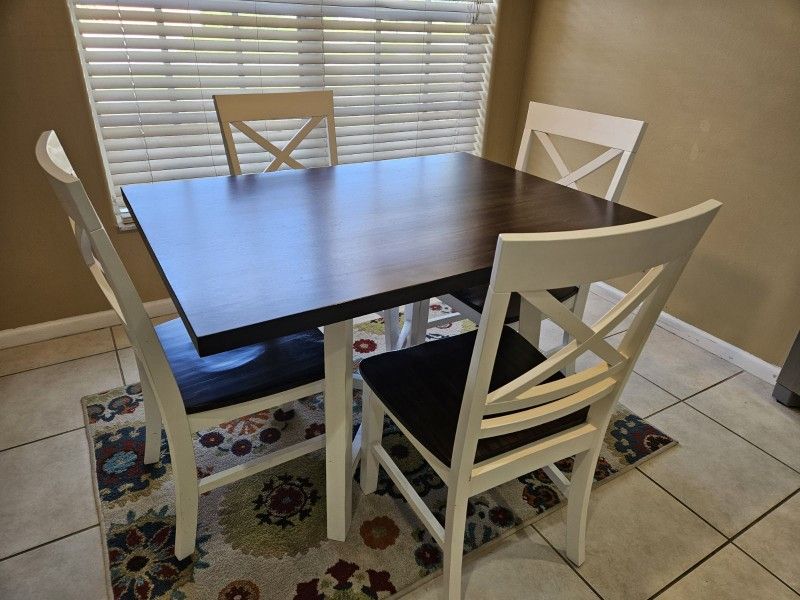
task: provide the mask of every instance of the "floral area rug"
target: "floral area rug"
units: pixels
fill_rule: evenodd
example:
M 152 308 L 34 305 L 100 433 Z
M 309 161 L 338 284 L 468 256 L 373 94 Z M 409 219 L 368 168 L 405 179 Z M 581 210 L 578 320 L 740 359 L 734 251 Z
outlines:
M 161 461 L 144 466 L 144 412 L 140 386 L 136 384 L 83 398 L 107 559 L 107 578 L 114 597 L 120 599 L 231 600 L 381 600 L 408 590 L 441 568 L 442 552 L 382 470 L 377 493 L 365 497 L 354 482 L 353 521 L 345 543 L 326 539 L 324 449 L 201 496 L 196 554 L 180 562 L 174 558 L 174 487 L 166 438 L 162 441 Z M 324 432 L 324 410 L 321 395 L 229 422 L 197 434 L 195 446 L 200 477 Z M 538 519 L 564 501 L 543 471 L 536 471 L 470 499 L 465 540 L 465 553 Z M 676 442 L 620 405 L 612 420 L 594 478 L 603 483 Z M 447 489 L 400 432 L 387 422 L 383 444 L 434 513 L 442 520 Z M 354 355 L 357 360 L 383 350 L 383 322 L 377 319 L 354 327 Z M 464 321 L 428 331 L 428 339 L 455 334 L 475 327 Z M 360 416 L 360 392 L 354 394 L 356 422 Z M 569 474 L 571 458 L 558 465 Z M 431 309 L 446 312 L 449 308 L 434 304 Z

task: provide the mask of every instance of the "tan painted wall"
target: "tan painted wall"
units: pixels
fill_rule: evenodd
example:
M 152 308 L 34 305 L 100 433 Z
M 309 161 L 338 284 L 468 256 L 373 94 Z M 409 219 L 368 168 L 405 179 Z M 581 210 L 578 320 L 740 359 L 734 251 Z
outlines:
M 798 125 L 800 121 L 800 48 L 796 41 L 800 21 L 800 4 L 793 0 L 769 3 L 620 0 L 603 2 L 504 0 L 500 13 L 486 130 L 485 156 L 512 163 L 524 113 L 518 109 L 530 99 L 645 119 L 651 124 L 621 201 L 660 215 L 715 196 L 726 205 L 669 304 L 670 312 L 772 362 L 781 362 L 800 324 L 800 244 L 792 244 L 800 232 Z M 65 0 L 3 0 L 0 9 L 0 134 L 0 330 L 107 309 L 72 246 L 68 228 L 33 158 L 33 146 L 40 131 L 56 128 L 145 300 L 167 296 L 137 234 L 116 234 Z M 568 159 L 586 156 L 577 149 L 567 148 Z
M 514 149 L 512 148 L 517 129 L 517 104 L 521 101 L 520 96 L 525 78 L 525 72 L 530 36 L 530 26 L 534 3 L 526 0 L 502 0 L 498 14 L 493 55 L 491 82 L 487 104 L 487 110 L 484 134 L 483 156 L 491 160 L 507 164 L 513 164 Z
M 0 330 L 109 309 L 82 262 L 65 217 L 34 158 L 34 146 L 39 134 L 46 129 L 56 130 L 86 187 L 145 300 L 167 297 L 166 293 L 137 233 L 116 233 L 86 92 L 65 0 L 1 0 L 0 5 L 0 178 Z
M 739 0 L 700 2 L 693 0 L 536 0 L 528 39 L 518 39 L 517 46 L 528 55 L 517 114 L 517 130 L 506 155 L 515 154 L 529 99 L 645 120 L 649 123 L 621 202 L 657 215 L 679 210 L 712 197 L 724 202 L 723 208 L 687 269 L 667 306 L 671 314 L 773 363 L 782 363 L 800 325 L 800 38 L 800 2 L 789 0 L 762 2 Z M 576 167 L 593 155 L 563 144 L 567 162 Z M 496 98 L 492 110 L 507 113 L 515 110 L 513 97 Z M 555 172 L 536 161 L 533 171 L 551 177 Z M 584 189 L 598 193 L 601 173 Z M 512 4 L 529 4 L 528 0 L 503 0 Z M 501 135 L 499 128 L 486 132 L 491 136 Z M 500 139 L 486 140 L 496 149 Z

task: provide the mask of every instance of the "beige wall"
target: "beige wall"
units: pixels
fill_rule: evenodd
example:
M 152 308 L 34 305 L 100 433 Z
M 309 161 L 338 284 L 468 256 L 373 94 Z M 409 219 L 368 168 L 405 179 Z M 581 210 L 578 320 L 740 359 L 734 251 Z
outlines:
M 495 33 L 491 81 L 488 98 L 484 133 L 483 156 L 491 160 L 507 164 L 513 164 L 513 146 L 517 128 L 517 109 L 525 76 L 526 61 L 530 36 L 530 26 L 534 3 L 526 0 L 503 0 L 500 5 Z
M 668 305 L 673 314 L 771 362 L 781 362 L 800 325 L 800 245 L 794 241 L 800 236 L 800 135 L 800 44 L 800 4 L 793 0 L 757 3 L 744 0 L 697 3 L 693 0 L 536 1 L 503 0 L 498 26 L 493 79 L 486 124 L 485 156 L 505 163 L 512 163 L 528 99 L 646 119 L 650 124 L 621 201 L 655 214 L 663 214 L 715 196 L 726 204 Z M 68 227 L 33 158 L 33 146 L 40 131 L 56 128 L 145 300 L 165 297 L 165 292 L 136 232 L 116 234 L 65 0 L 5 0 L 0 3 L 0 134 L 0 330 L 107 309 L 72 245 Z M 567 157 L 577 160 L 587 155 L 567 146 Z M 589 191 L 597 191 L 597 178 L 589 183 Z
M 86 187 L 145 300 L 167 297 L 163 287 L 137 233 L 116 233 L 73 34 L 65 0 L 1 0 L 0 5 L 0 139 L 0 297 L 0 330 L 109 309 L 80 258 L 65 217 L 34 159 L 34 146 L 39 134 L 46 129 L 56 130 Z
M 739 0 L 699 2 L 695 0 L 537 0 L 534 4 L 529 37 L 515 42 L 528 55 L 519 103 L 510 95 L 494 103 L 492 111 L 517 112 L 517 130 L 506 151 L 495 150 L 506 134 L 497 128 L 487 132 L 497 155 L 514 156 L 529 99 L 645 120 L 649 125 L 620 202 L 659 216 L 713 197 L 724 203 L 723 209 L 693 258 L 667 306 L 670 313 L 772 363 L 782 363 L 800 325 L 800 58 L 800 2 L 789 0 L 762 2 Z M 574 167 L 592 156 L 566 144 L 564 155 Z M 594 192 L 601 191 L 596 177 L 585 189 Z M 536 163 L 533 170 L 547 176 L 555 174 Z M 531 4 L 526 0 L 504 0 L 506 4 Z

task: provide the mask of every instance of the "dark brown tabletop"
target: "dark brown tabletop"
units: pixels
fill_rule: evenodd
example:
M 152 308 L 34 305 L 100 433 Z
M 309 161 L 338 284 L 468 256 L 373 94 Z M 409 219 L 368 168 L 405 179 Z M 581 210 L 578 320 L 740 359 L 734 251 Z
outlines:
M 314 327 L 332 323 L 488 282 L 498 234 L 509 232 L 541 232 L 601 227 L 645 220 L 649 215 L 468 154 L 458 153 L 231 177 L 226 176 L 124 186 L 122 194 L 201 356 Z

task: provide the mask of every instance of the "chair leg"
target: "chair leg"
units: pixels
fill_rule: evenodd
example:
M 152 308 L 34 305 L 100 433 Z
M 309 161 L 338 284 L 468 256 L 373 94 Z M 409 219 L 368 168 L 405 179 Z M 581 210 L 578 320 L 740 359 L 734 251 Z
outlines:
M 408 339 L 408 346 L 414 346 L 425 342 L 428 325 L 429 311 L 429 300 L 425 300 L 416 302 L 406 307 L 407 319 L 409 314 L 411 314 L 411 318 L 410 333 Z
M 152 464 L 160 461 L 161 437 L 161 415 L 149 379 L 138 358 L 137 359 L 137 365 L 139 370 L 145 411 L 145 443 L 144 464 Z
M 176 506 L 176 528 L 175 551 L 176 558 L 181 560 L 191 555 L 195 550 L 198 520 L 199 495 L 196 463 L 194 459 L 194 452 L 190 436 L 182 437 L 176 444 L 170 443 L 170 451 L 175 482 Z
M 382 316 L 384 320 L 384 330 L 385 346 L 387 351 L 396 350 L 400 334 L 399 317 L 399 307 L 394 308 L 382 311 Z
M 443 590 L 442 599 L 447 600 L 461 600 L 461 577 L 468 496 L 465 490 L 455 486 L 449 489 L 445 519 L 445 532 L 443 564 Z
M 585 561 L 585 542 L 589 500 L 593 482 L 595 470 L 599 454 L 599 450 L 590 449 L 575 456 L 568 492 L 566 536 L 566 554 L 570 561 L 579 566 Z
M 379 463 L 372 449 L 375 444 L 379 444 L 382 438 L 384 417 L 384 411 L 383 407 L 366 384 L 362 393 L 361 451 L 360 486 L 364 494 L 370 494 L 376 492 L 379 470 Z
M 413 308 L 413 304 L 408 304 L 404 306 L 403 313 L 403 324 L 399 331 L 394 349 L 394 350 L 398 350 L 408 346 L 408 341 L 411 334 Z

